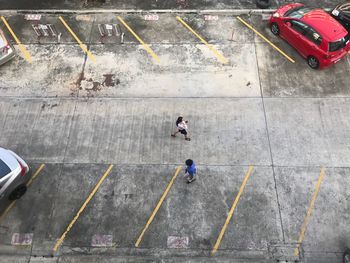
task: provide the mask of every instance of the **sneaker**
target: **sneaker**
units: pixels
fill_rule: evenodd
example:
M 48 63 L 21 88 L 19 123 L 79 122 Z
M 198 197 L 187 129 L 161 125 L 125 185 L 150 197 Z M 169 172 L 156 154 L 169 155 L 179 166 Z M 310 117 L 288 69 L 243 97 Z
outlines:
M 191 178 L 193 179 L 189 179 L 187 182 L 187 184 L 191 183 L 197 179 L 195 178 Z
M 176 135 L 175 134 L 171 134 L 172 137 L 176 137 Z
M 192 140 L 189 138 L 185 138 L 185 140 L 190 141 Z

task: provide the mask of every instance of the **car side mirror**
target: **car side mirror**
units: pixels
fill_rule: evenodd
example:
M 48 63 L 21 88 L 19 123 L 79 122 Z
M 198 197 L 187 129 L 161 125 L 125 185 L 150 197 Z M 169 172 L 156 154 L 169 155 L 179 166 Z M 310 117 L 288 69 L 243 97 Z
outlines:
M 291 22 L 287 21 L 286 23 L 285 21 L 286 26 L 291 27 Z

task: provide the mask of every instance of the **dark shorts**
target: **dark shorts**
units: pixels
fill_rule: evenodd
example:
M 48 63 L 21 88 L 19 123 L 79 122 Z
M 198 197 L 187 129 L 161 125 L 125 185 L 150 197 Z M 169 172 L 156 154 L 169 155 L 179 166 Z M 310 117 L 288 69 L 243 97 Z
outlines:
M 181 130 L 179 128 L 179 132 L 182 134 L 187 135 L 187 131 L 185 129 Z

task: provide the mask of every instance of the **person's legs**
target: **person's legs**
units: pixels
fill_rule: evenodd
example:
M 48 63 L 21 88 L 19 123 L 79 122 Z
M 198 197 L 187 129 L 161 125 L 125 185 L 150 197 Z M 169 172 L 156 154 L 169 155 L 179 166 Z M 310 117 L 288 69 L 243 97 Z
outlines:
M 195 175 L 196 174 L 190 174 L 189 172 L 189 176 L 187 182 L 188 183 L 190 183 L 196 180 Z
M 180 132 L 178 129 L 173 133 L 171 135 L 172 137 L 176 137 L 176 134 Z
M 185 136 L 185 140 L 190 141 L 191 140 L 188 136 L 188 132 L 185 130 L 180 130 L 181 134 L 183 134 Z

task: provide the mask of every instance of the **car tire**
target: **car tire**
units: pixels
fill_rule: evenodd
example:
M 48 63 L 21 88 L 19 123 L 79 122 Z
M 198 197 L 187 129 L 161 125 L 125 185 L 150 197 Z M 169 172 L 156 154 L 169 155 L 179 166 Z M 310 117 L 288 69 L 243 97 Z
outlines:
M 270 0 L 256 0 L 256 6 L 262 9 L 266 9 L 271 6 Z
M 272 33 L 277 36 L 278 35 L 280 34 L 280 30 L 278 24 L 274 22 L 273 22 L 270 27 Z
M 9 196 L 9 200 L 16 200 L 23 196 L 25 193 L 27 189 L 28 188 L 24 185 L 20 185 L 16 188 L 15 188 Z
M 319 60 L 317 58 L 313 56 L 309 56 L 308 58 L 307 56 L 307 62 L 309 66 L 313 69 L 318 69 L 319 67 Z

